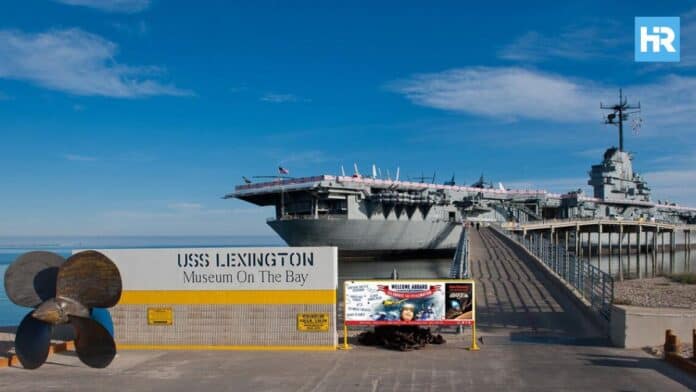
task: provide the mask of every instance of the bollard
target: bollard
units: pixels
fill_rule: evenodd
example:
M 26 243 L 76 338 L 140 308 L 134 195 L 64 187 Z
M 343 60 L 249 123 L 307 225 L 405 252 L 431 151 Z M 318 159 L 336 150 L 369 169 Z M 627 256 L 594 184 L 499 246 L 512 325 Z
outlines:
M 664 351 L 665 355 L 669 354 L 670 353 L 677 353 L 678 351 L 678 347 L 679 345 L 677 336 L 673 334 L 671 329 L 667 329 L 665 334 L 665 338 Z
M 696 329 L 693 329 L 692 332 L 692 358 L 695 362 L 696 360 Z

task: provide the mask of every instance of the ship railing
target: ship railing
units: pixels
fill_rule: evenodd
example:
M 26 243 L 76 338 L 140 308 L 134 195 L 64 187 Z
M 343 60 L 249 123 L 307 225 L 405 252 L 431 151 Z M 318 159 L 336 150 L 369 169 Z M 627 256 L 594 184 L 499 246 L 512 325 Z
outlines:
M 318 215 L 286 215 L 282 217 L 268 217 L 266 220 L 267 222 L 278 221 L 307 220 L 343 220 L 347 219 L 347 214 L 320 214 Z
M 560 244 L 555 244 L 541 233 L 531 232 L 525 236 L 518 232 L 509 231 L 502 228 L 494 227 L 495 230 L 511 239 L 518 244 L 522 246 L 555 273 L 557 277 L 573 288 L 576 293 L 586 301 L 591 310 L 605 320 L 609 322 L 614 294 L 614 280 L 612 276 L 586 261 L 578 257 L 576 253 L 570 251 Z

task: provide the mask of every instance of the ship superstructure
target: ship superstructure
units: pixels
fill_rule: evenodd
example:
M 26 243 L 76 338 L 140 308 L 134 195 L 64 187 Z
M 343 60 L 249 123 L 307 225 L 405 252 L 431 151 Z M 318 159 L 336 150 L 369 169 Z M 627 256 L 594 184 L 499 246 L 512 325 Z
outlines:
M 600 164 L 592 166 L 588 183 L 593 187 L 593 196 L 587 196 L 581 190 L 560 194 L 539 190 L 520 190 L 495 188 L 482 178 L 471 186 L 457 186 L 453 180 L 443 184 L 394 180 L 378 178 L 374 169 L 372 177 L 363 177 L 357 172 L 352 176 L 325 175 L 301 178 L 284 178 L 280 176 L 269 181 L 239 185 L 225 198 L 237 198 L 261 206 L 275 206 L 275 214 L 267 223 L 291 246 L 336 246 L 345 253 L 454 252 L 464 221 L 525 222 L 549 219 L 574 219 L 595 218 L 662 221 L 677 224 L 696 224 L 696 209 L 665 202 L 654 203 L 650 197 L 650 189 L 644 179 L 633 170 L 632 155 L 623 150 L 623 121 L 639 106 L 630 106 L 621 94 L 619 104 L 603 108 L 614 111 L 607 116 L 607 123 L 619 127 L 619 146 L 607 149 Z

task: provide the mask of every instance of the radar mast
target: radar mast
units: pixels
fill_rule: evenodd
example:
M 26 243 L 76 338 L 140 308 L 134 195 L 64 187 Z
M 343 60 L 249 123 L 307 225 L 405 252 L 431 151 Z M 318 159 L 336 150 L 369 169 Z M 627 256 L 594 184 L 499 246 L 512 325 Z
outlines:
M 640 102 L 636 105 L 628 104 L 627 97 L 624 97 L 622 93 L 622 89 L 619 90 L 619 100 L 618 104 L 610 105 L 605 105 L 600 102 L 600 108 L 604 110 L 609 110 L 613 111 L 605 116 L 605 124 L 618 125 L 619 133 L 619 151 L 624 151 L 623 138 L 623 122 L 628 119 L 629 115 L 641 112 L 640 111 Z

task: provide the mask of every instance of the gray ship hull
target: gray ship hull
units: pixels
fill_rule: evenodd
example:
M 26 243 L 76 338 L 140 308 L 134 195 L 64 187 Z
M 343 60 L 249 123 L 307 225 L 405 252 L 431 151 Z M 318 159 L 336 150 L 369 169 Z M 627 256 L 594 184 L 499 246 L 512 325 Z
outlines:
M 299 219 L 295 220 L 273 220 L 268 222 L 269 226 L 275 231 L 291 246 L 337 246 L 340 252 L 345 255 L 396 254 L 421 254 L 425 255 L 438 254 L 446 255 L 452 253 L 456 247 L 461 233 L 461 225 L 452 222 L 442 221 L 402 221 L 330 219 Z

